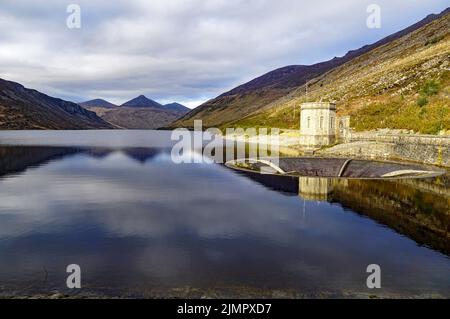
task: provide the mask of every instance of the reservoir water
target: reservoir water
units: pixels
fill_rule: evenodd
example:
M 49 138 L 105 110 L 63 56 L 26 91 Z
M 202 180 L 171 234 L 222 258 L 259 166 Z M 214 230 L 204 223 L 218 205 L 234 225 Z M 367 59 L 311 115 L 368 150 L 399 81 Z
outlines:
M 316 179 L 270 176 L 235 171 L 219 164 L 174 164 L 170 156 L 170 132 L 154 131 L 0 131 L 0 297 L 64 295 L 70 296 L 127 297 L 271 297 L 279 298 L 390 297 L 450 297 L 450 174 L 432 178 L 391 181 L 375 180 Z M 82 289 L 69 290 L 66 286 L 66 266 L 77 263 L 81 268 Z M 366 284 L 367 266 L 375 263 L 381 267 L 381 289 L 369 289 Z

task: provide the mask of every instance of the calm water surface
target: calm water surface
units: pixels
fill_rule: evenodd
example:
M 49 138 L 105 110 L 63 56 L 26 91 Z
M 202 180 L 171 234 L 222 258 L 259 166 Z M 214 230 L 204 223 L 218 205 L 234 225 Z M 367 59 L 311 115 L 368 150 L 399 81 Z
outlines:
M 364 297 L 450 297 L 450 174 L 427 180 L 377 181 L 299 179 L 241 173 L 218 165 L 172 163 L 170 156 L 170 133 L 149 131 L 24 132 L 0 132 L 0 296 L 27 296 L 60 293 L 70 295 L 140 297 Z M 80 264 L 82 271 L 82 290 L 72 291 L 66 288 L 66 267 L 70 264 Z M 366 266 L 379 263 L 382 270 L 382 289 L 371 290 L 366 287 Z

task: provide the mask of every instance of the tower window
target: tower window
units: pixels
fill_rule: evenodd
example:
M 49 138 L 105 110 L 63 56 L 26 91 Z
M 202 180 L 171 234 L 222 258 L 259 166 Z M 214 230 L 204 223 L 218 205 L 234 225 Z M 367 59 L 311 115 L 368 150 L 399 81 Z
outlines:
M 320 129 L 324 128 L 323 127 L 323 119 L 324 121 L 323 117 L 320 117 Z
M 307 120 L 307 128 L 310 128 L 310 117 L 308 117 Z

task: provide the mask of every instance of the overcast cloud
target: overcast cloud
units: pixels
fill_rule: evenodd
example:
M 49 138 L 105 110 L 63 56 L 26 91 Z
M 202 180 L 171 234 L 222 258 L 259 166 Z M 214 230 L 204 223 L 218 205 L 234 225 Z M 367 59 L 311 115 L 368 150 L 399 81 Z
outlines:
M 0 77 L 18 82 L 48 94 L 78 102 L 94 98 L 103 98 L 116 103 L 121 103 L 142 93 L 162 103 L 177 101 L 193 107 L 208 99 L 273 69 L 292 64 L 310 64 L 343 55 L 348 51 L 377 40 L 414 23 L 431 13 L 437 13 L 446 8 L 449 0 L 347 0 L 343 1 L 323 0 L 308 1 L 294 0 L 140 0 L 106 1 L 78 0 L 12 1 L 0 0 Z M 372 3 L 378 3 L 382 10 L 382 29 L 370 29 L 366 27 L 367 6 Z M 66 7 L 72 3 L 80 4 L 82 29 L 69 29 L 66 25 Z

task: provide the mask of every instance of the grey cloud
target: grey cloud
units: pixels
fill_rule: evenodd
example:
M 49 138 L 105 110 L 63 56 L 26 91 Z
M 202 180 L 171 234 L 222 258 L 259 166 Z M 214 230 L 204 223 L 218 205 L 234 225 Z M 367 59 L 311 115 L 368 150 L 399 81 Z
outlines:
M 0 76 L 55 95 L 77 101 L 100 97 L 119 103 L 138 94 L 146 94 L 158 100 L 188 102 L 205 100 L 263 73 L 288 64 L 307 64 L 327 59 L 391 33 L 414 22 L 429 13 L 445 9 L 446 1 L 413 2 L 404 0 L 378 1 L 382 9 L 384 25 L 381 30 L 368 30 L 365 24 L 367 5 L 373 1 L 348 0 L 344 2 L 318 0 L 314 1 L 225 0 L 123 1 L 54 1 L 38 2 L 20 0 L 3 3 L 0 13 L 0 29 L 9 31 L 0 34 Z M 82 8 L 82 28 L 77 30 L 65 27 L 66 5 L 77 2 Z

